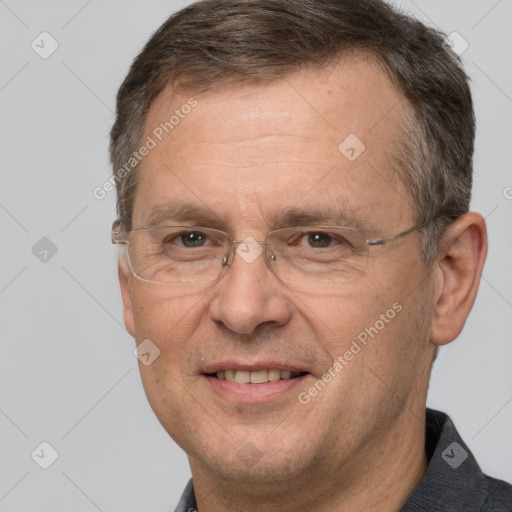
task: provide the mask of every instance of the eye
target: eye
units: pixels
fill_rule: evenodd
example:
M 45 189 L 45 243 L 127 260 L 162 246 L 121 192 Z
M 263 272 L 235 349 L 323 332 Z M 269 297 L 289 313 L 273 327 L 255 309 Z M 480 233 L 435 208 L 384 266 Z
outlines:
M 204 245 L 206 241 L 207 237 L 204 233 L 191 231 L 191 232 L 183 233 L 179 235 L 179 239 L 182 244 L 186 247 L 199 247 Z
M 162 245 L 175 245 L 175 246 L 191 248 L 204 246 L 208 239 L 207 235 L 205 233 L 198 231 L 190 231 L 186 232 L 180 232 L 171 234 L 165 237 L 162 241 Z
M 315 233 L 310 233 L 306 234 L 303 238 L 307 238 L 307 242 L 311 247 L 318 248 L 323 248 L 328 247 L 332 244 L 333 240 L 332 236 L 327 233 L 321 232 L 317 232 Z
M 295 238 L 289 241 L 290 245 L 300 246 L 308 248 L 319 249 L 332 248 L 336 247 L 340 248 L 351 244 L 343 237 L 337 234 L 334 234 L 322 231 L 312 231 L 310 232 L 299 232 Z

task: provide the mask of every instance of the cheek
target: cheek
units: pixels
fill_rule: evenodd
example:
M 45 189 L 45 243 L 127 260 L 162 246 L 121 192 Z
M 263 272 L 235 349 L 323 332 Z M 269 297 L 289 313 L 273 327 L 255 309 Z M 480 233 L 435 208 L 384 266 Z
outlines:
M 156 401 L 170 395 L 174 396 L 181 386 L 194 384 L 191 380 L 195 372 L 190 358 L 190 341 L 201 325 L 204 314 L 204 298 L 207 292 L 185 293 L 181 290 L 167 288 L 149 287 L 142 283 L 140 287 L 132 292 L 132 296 L 136 341 L 140 343 L 148 338 L 157 348 L 158 356 L 149 366 L 139 363 L 142 381 L 151 403 L 155 409 Z
M 405 377 L 413 376 L 422 348 L 422 341 L 427 330 L 421 321 L 425 316 L 421 306 L 422 298 L 410 293 L 408 286 L 403 287 L 399 284 L 392 285 L 384 280 L 378 282 L 364 278 L 356 283 L 345 283 L 342 289 L 329 291 L 324 289 L 322 295 L 302 294 L 299 303 L 301 313 L 316 333 L 316 342 L 321 343 L 328 356 L 325 361 L 329 361 L 325 369 L 326 373 L 332 364 L 339 363 L 333 372 L 339 377 L 332 389 L 357 384 L 360 391 L 366 395 L 379 394 L 379 389 L 386 391 L 386 385 L 378 382 L 377 372 L 382 373 L 384 379 L 392 386 Z
M 197 420 L 192 421 L 187 417 L 194 412 L 183 409 L 183 404 L 190 401 L 190 394 L 195 382 L 193 368 L 188 354 L 190 350 L 190 340 L 200 325 L 204 309 L 204 297 L 208 295 L 205 290 L 195 293 L 185 293 L 181 290 L 148 285 L 143 282 L 132 289 L 131 296 L 134 318 L 136 339 L 138 344 L 147 339 L 156 345 L 159 351 L 158 355 L 148 366 L 139 361 L 139 367 L 142 383 L 149 402 L 156 416 L 170 435 L 179 439 L 183 438 L 182 425 L 189 425 Z
M 380 289 L 374 289 L 366 284 L 362 279 L 355 283 L 346 283 L 333 289 L 325 288 L 319 294 L 302 293 L 296 304 L 300 315 L 307 319 L 308 323 L 314 326 L 318 338 L 328 340 L 332 354 L 339 355 L 352 340 L 357 338 L 358 334 L 363 333 L 379 319 L 379 315 L 385 312 L 392 307 L 393 301 Z
M 134 316 L 136 339 L 139 341 L 146 338 L 153 339 L 162 344 L 162 349 L 168 348 L 167 340 L 182 338 L 185 333 L 194 327 L 193 320 L 197 318 L 200 305 L 208 291 L 202 290 L 196 290 L 193 294 L 189 291 L 185 292 L 181 289 L 143 283 L 132 288 L 131 299 Z

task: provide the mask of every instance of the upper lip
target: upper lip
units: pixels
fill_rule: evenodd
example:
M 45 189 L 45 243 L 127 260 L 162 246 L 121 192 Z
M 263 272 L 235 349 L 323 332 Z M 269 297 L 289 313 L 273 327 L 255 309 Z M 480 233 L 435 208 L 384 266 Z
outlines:
M 229 370 L 253 372 L 270 369 L 288 370 L 294 372 L 309 372 L 303 367 L 282 362 L 276 361 L 258 361 L 249 363 L 230 361 L 220 361 L 213 363 L 207 364 L 203 369 L 202 373 L 207 374 L 212 374 L 222 370 Z

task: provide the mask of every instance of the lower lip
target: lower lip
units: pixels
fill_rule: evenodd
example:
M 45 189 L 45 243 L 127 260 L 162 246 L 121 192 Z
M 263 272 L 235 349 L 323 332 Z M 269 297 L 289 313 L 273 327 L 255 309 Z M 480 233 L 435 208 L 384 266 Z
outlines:
M 289 392 L 302 384 L 309 374 L 305 374 L 291 379 L 281 379 L 276 381 L 258 384 L 249 383 L 242 384 L 207 375 L 203 375 L 213 390 L 220 394 L 239 402 L 246 403 L 257 403 L 266 401 Z

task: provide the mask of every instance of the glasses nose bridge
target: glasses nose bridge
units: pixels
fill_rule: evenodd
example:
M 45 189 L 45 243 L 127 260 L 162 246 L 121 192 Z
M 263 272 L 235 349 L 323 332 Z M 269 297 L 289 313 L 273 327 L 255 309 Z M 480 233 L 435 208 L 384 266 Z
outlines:
M 230 241 L 227 252 L 222 260 L 222 267 L 227 267 L 231 266 L 234 260 L 234 256 L 237 251 L 236 246 L 242 244 L 259 245 L 262 249 L 265 254 L 267 250 L 268 244 L 266 240 L 262 240 L 258 241 L 249 236 L 245 239 L 241 240 L 234 240 Z M 249 259 L 245 258 L 246 257 L 239 255 L 247 262 L 253 262 Z M 243 252 L 249 252 L 249 250 Z

